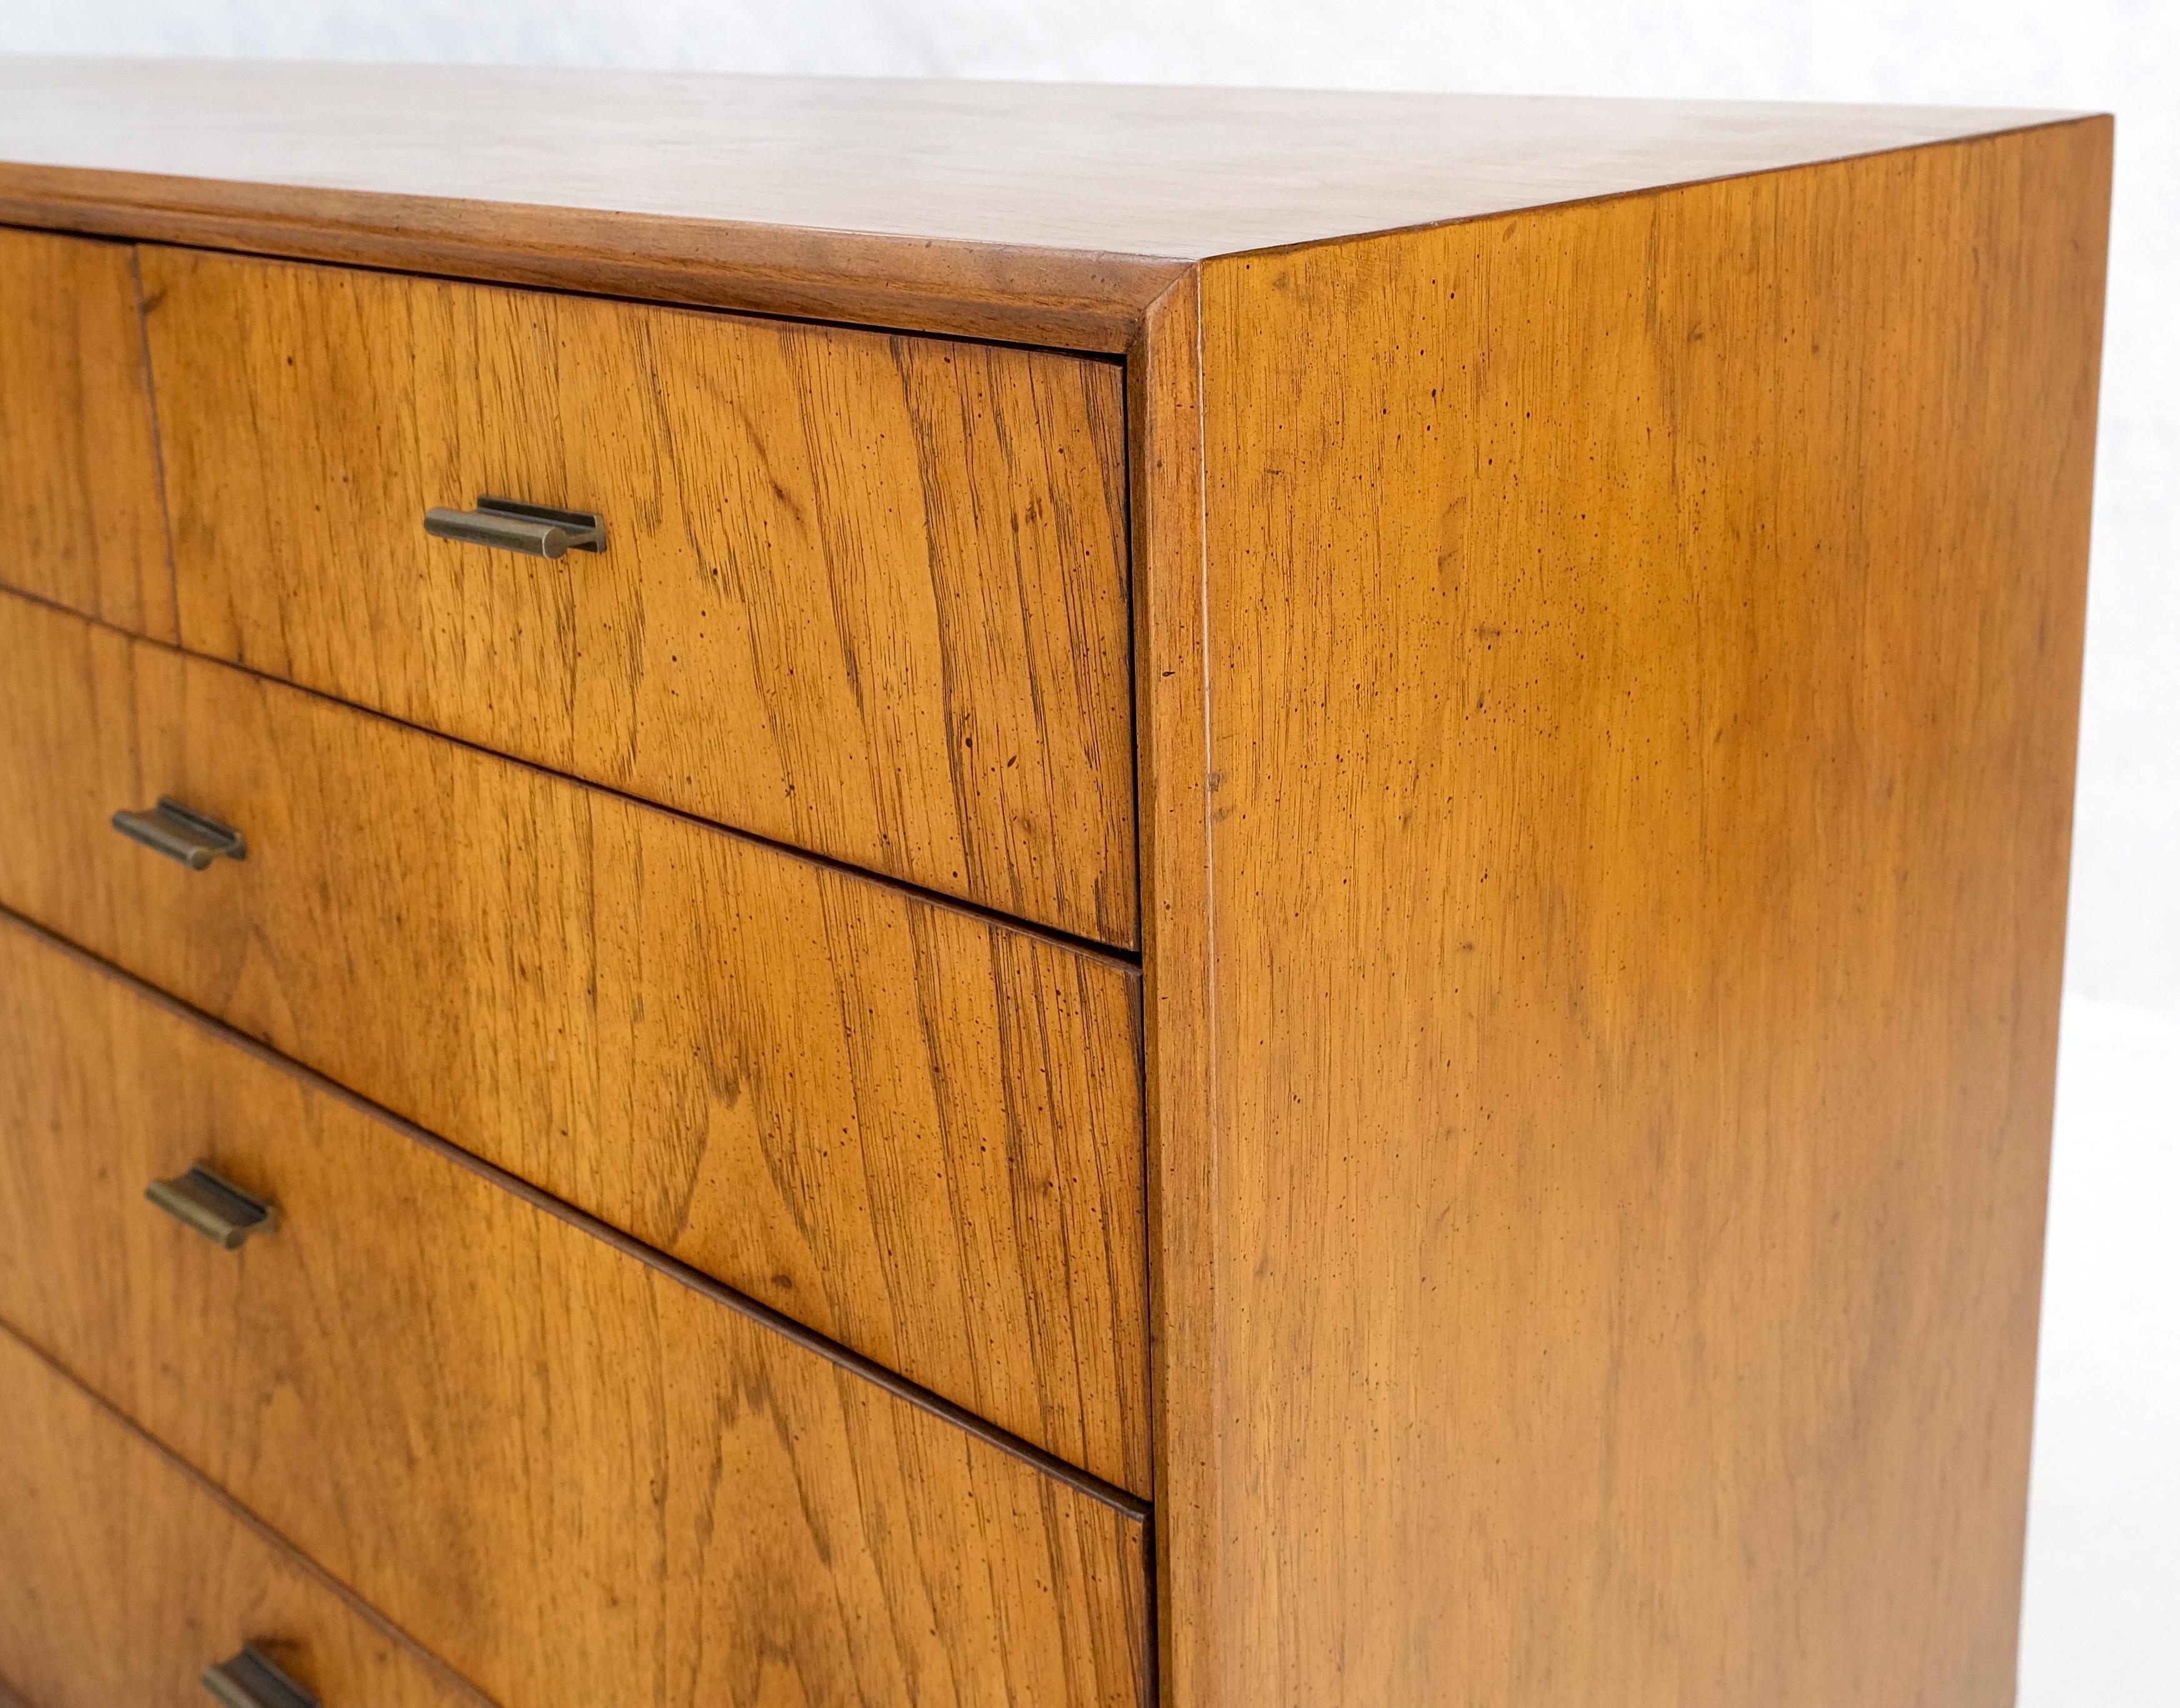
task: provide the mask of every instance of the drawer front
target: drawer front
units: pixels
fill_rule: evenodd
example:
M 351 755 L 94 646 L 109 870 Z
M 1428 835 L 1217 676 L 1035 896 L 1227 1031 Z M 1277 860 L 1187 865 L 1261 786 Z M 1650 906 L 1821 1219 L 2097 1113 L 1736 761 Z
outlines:
M 1137 974 L 1131 968 L 217 664 L 0 594 L 0 788 L 19 829 L 0 840 L 0 901 L 389 1108 L 1110 1481 L 1148 1490 L 1146 1241 Z M 243 831 L 246 857 L 195 872 L 113 832 L 108 816 L 173 796 Z
M 206 1666 L 225 1661 L 251 1641 L 328 1708 L 489 1708 L 475 1693 L 4 1331 L 0 1331 L 0 1699 L 29 1708 L 205 1708 L 212 1700 L 198 1681 Z
M 1092 939 L 1131 945 L 1136 928 L 1120 369 L 1073 356 L 151 248 L 143 256 L 184 645 L 696 814 Z M 426 536 L 427 507 L 465 508 L 482 494 L 601 514 L 607 549 L 548 560 Z
M 0 1069 L 7 1135 L 0 1242 L 0 1315 L 491 1695 L 531 1708 L 645 1705 L 1135 1705 L 1142 1700 L 1148 1595 L 1142 1515 L 900 1396 L 486 1175 L 478 1165 L 24 928 L 0 926 L 0 1022 L 19 1044 Z M 144 1186 L 201 1163 L 276 1206 L 275 1226 L 228 1250 L 146 1203 Z
M 3 504 L 8 544 L 0 557 L 0 582 L 159 638 L 174 637 L 174 609 L 157 466 L 134 251 L 124 245 L 0 229 L 0 504 Z

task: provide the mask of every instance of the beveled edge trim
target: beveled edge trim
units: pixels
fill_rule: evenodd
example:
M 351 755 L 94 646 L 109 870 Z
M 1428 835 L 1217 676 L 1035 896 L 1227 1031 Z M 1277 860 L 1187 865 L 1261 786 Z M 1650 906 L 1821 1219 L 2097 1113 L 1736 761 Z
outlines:
M 15 929 L 213 1036 L 214 1040 L 304 1083 L 306 1088 L 403 1135 L 515 1198 L 835 1366 L 1019 1460 L 1139 1524 L 1148 1524 L 1151 1503 L 1072 1464 L 783 1314 L 427 1130 L 149 983 L 10 908 L 0 906 L 0 928 Z
M 1193 1700 L 1210 1674 L 1203 1653 L 1219 1641 L 1220 1612 L 1204 1597 L 1224 1533 L 1217 1514 L 1219 1486 L 1208 1452 L 1219 1435 L 1203 1360 L 1210 1353 L 1202 1287 L 1214 1273 L 1203 1242 L 1219 1229 L 1208 1135 L 1215 1081 L 1206 1028 L 1212 1011 L 1208 947 L 1213 900 L 1209 864 L 1208 601 L 1199 273 L 1193 271 L 1153 305 L 1128 362 L 1137 719 L 1140 985 L 1149 1321 L 1153 1578 L 1159 1612 L 1153 1651 L 1162 1686 L 1175 1700 Z
M 1128 350 L 1148 306 L 1192 263 L 1185 260 L 552 207 L 256 184 L 0 162 L 0 222 L 38 229 L 581 292 L 634 300 L 1112 355 Z

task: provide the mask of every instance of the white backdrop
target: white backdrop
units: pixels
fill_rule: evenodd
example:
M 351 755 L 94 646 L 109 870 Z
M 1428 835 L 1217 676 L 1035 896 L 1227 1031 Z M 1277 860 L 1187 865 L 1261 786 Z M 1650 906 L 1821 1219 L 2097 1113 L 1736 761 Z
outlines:
M 2071 934 L 2023 1654 L 2023 1708 L 2167 1708 L 2180 1696 L 2180 0 L 1655 0 L 1640 9 L 1610 0 L 1115 0 L 1061 6 L 1041 0 L 0 0 L 0 52 L 133 52 L 616 65 L 634 68 L 2038 105 L 2117 112 L 2119 150 Z

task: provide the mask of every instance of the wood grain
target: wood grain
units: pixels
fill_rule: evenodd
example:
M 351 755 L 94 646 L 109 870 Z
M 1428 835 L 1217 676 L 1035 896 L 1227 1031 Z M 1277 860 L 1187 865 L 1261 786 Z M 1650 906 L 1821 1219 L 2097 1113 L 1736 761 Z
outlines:
M 669 1705 L 1139 1705 L 1145 1700 L 1148 1588 L 1141 1507 L 1097 1496 L 815 1353 L 497 1184 L 435 1144 L 15 925 L 0 928 L 0 1003 L 19 1050 L 9 1051 L 0 1315 L 494 1696 L 542 1708 Z M 143 1183 L 202 1161 L 278 1204 L 279 1228 L 227 1253 L 143 1201 Z
M 818 80 L 453 67 L 133 62 L 108 59 L 0 62 L 0 219 L 272 253 L 1104 350 L 1128 349 L 1145 311 L 1190 261 L 1799 164 L 2015 126 L 2048 114 L 1953 109 L 880 80 Z
M 93 171 L 0 161 L 0 218 L 52 229 L 636 300 L 1096 353 L 1126 350 L 1149 300 L 1189 269 L 1187 262 L 1165 258 L 870 234 L 598 210 L 573 210 L 408 195 L 226 183 L 152 173 Z
M 0 1703 L 19 1699 L 30 1708 L 199 1708 L 209 1700 L 198 1681 L 202 1669 L 255 1639 L 295 1679 L 338 1708 L 487 1708 L 485 1700 L 47 1364 L 11 1333 L 0 1332 L 0 1510 L 6 1532 L 0 1567 Z
M 1148 1491 L 1143 1176 L 1137 975 L 1132 968 L 518 765 L 231 668 L 137 641 L 14 596 L 0 596 L 0 648 L 12 685 L 0 702 L 0 793 L 39 834 L 0 844 L 0 901 L 300 1061 L 1082 1468 L 1140 1494 Z M 110 813 L 172 794 L 245 831 L 249 858 L 194 873 L 113 832 Z
M 1117 365 L 1047 353 L 869 334 L 151 248 L 143 257 L 186 646 L 773 839 L 1097 940 L 1132 947 L 1136 929 L 1121 378 Z M 604 515 L 608 549 L 552 563 L 426 537 L 422 513 L 489 493 Z
M 1174 1704 L 1783 1708 L 1878 1702 L 1998 1708 L 2012 1694 L 2071 796 L 2111 136 L 2104 121 L 1206 267 L 1202 279 L 1207 700 L 1152 695 L 1153 778 L 1150 962 L 1159 1180 L 1163 1438 L 1207 1413 L 1213 1439 L 1159 1468 Z M 1174 1000 L 1201 1004 L 1208 1089 L 1165 1034 Z M 1192 775 L 1210 795 L 1208 878 L 1189 847 Z M 1151 669 L 1185 666 L 1191 639 L 1176 598 Z M 1164 935 L 1177 884 L 1208 936 Z
M 1206 1623 L 1197 1599 L 1219 1580 L 1224 1551 L 1236 1542 L 1219 1519 L 1211 1286 L 1214 1282 L 1218 1186 L 1205 1138 L 1210 1131 L 1209 802 L 1206 756 L 1204 618 L 1205 499 L 1202 427 L 1199 279 L 1193 273 L 1153 306 L 1129 361 L 1137 655 L 1141 714 L 1138 721 L 1143 901 L 1146 1114 L 1152 1277 L 1150 1308 L 1160 1689 L 1167 1708 L 1220 1702 L 1199 1635 Z
M 174 638 L 174 609 L 133 251 L 124 245 L 0 229 L 0 486 L 4 486 L 9 544 L 0 558 L 0 585 L 14 587 L 157 638 Z

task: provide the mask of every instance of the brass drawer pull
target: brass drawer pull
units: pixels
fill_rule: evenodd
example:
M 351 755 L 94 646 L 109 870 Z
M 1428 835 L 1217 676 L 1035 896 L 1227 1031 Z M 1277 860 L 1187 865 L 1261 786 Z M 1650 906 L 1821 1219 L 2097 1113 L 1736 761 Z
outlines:
M 606 532 L 603 518 L 597 514 L 559 510 L 492 497 L 480 497 L 470 512 L 434 506 L 425 512 L 424 525 L 427 535 L 559 559 L 570 548 L 598 554 L 605 549 Z
M 169 797 L 162 796 L 150 811 L 120 810 L 112 816 L 114 829 L 197 872 L 207 868 L 215 858 L 245 859 L 245 841 L 241 833 Z
M 306 1690 L 274 1662 L 255 1644 L 248 1644 L 228 1661 L 206 1667 L 200 1677 L 204 1688 L 227 1708 L 323 1708 L 320 1700 Z
M 278 1224 L 276 1209 L 199 1164 L 177 1177 L 155 1181 L 146 1187 L 145 1198 L 224 1249 L 235 1249 L 254 1233 L 272 1231 Z

